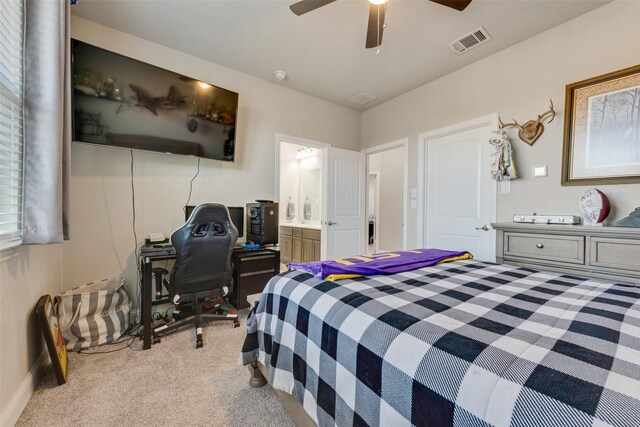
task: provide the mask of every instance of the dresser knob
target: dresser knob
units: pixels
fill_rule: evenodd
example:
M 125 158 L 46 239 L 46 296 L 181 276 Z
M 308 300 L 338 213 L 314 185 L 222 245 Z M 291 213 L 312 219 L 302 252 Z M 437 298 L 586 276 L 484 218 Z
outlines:
M 536 247 L 540 249 L 541 249 L 545 246 L 543 244 L 539 243 L 535 245 L 537 246 Z

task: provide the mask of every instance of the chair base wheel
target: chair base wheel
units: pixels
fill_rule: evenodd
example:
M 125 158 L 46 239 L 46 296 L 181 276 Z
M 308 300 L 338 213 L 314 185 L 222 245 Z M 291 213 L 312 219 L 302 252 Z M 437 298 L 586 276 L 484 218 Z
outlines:
M 153 338 L 153 344 L 157 344 L 161 342 L 161 338 L 156 336 L 156 337 Z
M 196 343 L 196 348 L 202 348 L 203 346 L 203 341 L 201 340 L 197 340 Z
M 236 328 L 240 326 L 240 322 L 237 320 L 236 319 L 233 323 L 233 328 Z

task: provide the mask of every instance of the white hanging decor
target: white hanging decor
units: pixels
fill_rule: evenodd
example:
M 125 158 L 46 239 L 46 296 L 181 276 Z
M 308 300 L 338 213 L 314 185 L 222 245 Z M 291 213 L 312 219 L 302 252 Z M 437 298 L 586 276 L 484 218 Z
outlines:
M 511 180 L 517 178 L 517 174 L 514 163 L 512 149 L 510 141 L 506 131 L 501 128 L 491 134 L 489 141 L 489 143 L 493 145 L 495 151 L 492 155 L 493 159 L 493 163 L 491 167 L 491 171 L 494 179 L 501 181 L 502 180 Z

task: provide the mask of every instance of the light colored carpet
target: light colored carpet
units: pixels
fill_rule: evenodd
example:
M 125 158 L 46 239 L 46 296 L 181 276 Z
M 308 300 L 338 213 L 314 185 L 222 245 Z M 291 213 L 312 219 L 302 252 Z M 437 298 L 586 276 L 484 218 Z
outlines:
M 204 328 L 204 348 L 194 349 L 195 333 L 193 327 L 162 337 L 162 342 L 145 351 L 132 351 L 128 349 L 112 353 L 87 355 L 70 353 L 69 381 L 65 385 L 57 386 L 52 373 L 43 378 L 17 423 L 18 426 L 59 425 L 105 426 L 110 425 L 173 425 L 177 424 L 219 426 L 295 426 L 269 385 L 255 390 L 248 385 L 249 375 L 247 368 L 238 365 L 238 356 L 244 339 L 246 309 L 240 327 L 233 329 L 230 322 L 213 322 Z M 141 341 L 136 340 L 133 348 L 141 348 Z M 95 350 L 108 350 L 114 346 L 106 346 Z

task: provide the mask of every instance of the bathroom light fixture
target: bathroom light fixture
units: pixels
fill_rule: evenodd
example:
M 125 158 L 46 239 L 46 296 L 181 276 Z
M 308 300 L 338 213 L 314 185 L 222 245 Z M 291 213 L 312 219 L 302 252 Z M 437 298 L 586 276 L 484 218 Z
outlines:
M 314 156 L 313 149 L 309 147 L 305 147 L 297 150 L 296 156 L 296 160 L 300 160 L 308 158 Z
M 281 70 L 276 70 L 274 73 L 275 78 L 282 81 L 283 80 L 286 78 L 287 74 L 285 71 Z

